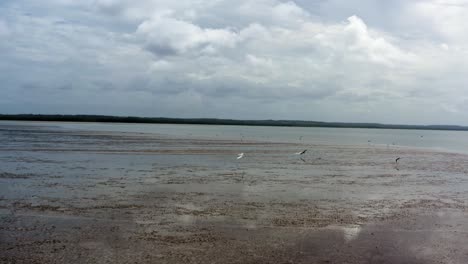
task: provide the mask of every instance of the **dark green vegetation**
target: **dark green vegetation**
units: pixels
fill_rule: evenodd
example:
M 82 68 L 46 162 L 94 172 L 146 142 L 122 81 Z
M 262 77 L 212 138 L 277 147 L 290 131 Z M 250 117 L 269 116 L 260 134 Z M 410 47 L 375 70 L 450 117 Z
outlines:
M 227 119 L 205 118 L 167 118 L 159 117 L 155 118 L 151 117 L 131 117 L 95 115 L 35 115 L 31 114 L 9 115 L 0 115 L 0 120 L 36 121 L 56 121 L 79 122 L 109 122 L 132 123 L 155 123 L 178 124 L 192 124 L 215 125 L 233 125 L 256 126 L 278 126 L 301 127 L 325 127 L 348 128 L 370 128 L 393 129 L 412 129 L 435 130 L 468 130 L 467 126 L 445 125 L 401 125 L 370 123 L 355 123 L 333 122 L 304 121 L 296 120 L 241 120 Z

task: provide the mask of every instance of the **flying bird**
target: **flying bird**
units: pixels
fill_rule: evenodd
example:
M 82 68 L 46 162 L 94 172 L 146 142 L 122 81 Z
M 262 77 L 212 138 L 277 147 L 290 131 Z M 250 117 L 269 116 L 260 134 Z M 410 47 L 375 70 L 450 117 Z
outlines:
M 397 164 L 398 162 L 398 161 L 402 158 L 398 157 L 397 157 L 395 161 Z
M 238 160 L 244 157 L 244 153 L 239 153 L 237 158 Z
M 306 149 L 301 152 L 294 153 L 297 155 L 302 155 L 306 153 L 307 151 L 307 149 Z

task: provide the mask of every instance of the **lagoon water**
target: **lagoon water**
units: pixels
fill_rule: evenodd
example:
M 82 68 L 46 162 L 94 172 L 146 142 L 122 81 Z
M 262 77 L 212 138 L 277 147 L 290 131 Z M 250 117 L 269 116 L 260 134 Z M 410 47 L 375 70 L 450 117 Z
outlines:
M 302 127 L 272 127 L 250 126 L 204 125 L 157 124 L 97 123 L 55 122 L 0 121 L 0 125 L 3 129 L 9 126 L 30 126 L 31 129 L 52 127 L 56 129 L 113 132 L 147 133 L 187 138 L 247 140 L 295 143 L 344 145 L 372 145 L 426 148 L 449 152 L 468 153 L 468 131 L 411 130 L 393 129 L 374 129 L 340 128 Z
M 466 232 L 468 228 L 468 155 L 450 152 L 468 152 L 468 132 L 447 131 L 228 126 L 101 123 L 37 122 L 0 122 L 0 263 L 208 263 L 273 263 L 369 263 L 369 255 L 374 263 L 467 263 Z M 311 150 L 301 157 L 293 154 L 304 149 Z M 237 153 L 246 153 L 244 159 L 236 160 Z

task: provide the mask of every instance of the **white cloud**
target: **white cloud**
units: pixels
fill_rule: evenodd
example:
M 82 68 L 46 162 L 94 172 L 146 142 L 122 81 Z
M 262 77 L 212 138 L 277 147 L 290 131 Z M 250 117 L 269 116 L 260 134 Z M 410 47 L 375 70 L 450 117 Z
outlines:
M 246 17 L 256 22 L 265 23 L 275 25 L 288 26 L 292 26 L 300 24 L 306 21 L 310 18 L 310 14 L 295 3 L 291 1 L 283 2 L 278 1 L 274 0 L 250 0 L 246 1 L 242 1 L 239 5 L 238 11 L 239 15 Z
M 141 36 L 145 42 L 147 49 L 159 56 L 174 55 L 179 55 L 190 51 L 205 52 L 211 53 L 216 51 L 217 47 L 234 47 L 237 40 L 237 34 L 227 29 L 218 29 L 202 28 L 189 22 L 181 20 L 171 17 L 171 14 L 158 14 L 147 20 L 146 20 L 139 25 L 137 29 L 137 35 Z
M 282 118 L 350 121 L 376 121 L 400 123 L 418 123 L 417 115 L 402 114 L 410 112 L 419 113 L 422 107 L 435 110 L 432 117 L 423 122 L 437 123 L 447 117 L 454 122 L 462 122 L 468 110 L 464 107 L 467 77 L 464 71 L 468 66 L 465 8 L 463 1 L 393 1 L 383 23 L 373 13 L 384 4 L 368 0 L 360 2 L 361 9 L 354 8 L 357 2 L 342 3 L 337 1 L 310 2 L 266 0 L 216 1 L 195 0 L 171 1 L 90 0 L 84 1 L 48 0 L 39 5 L 24 1 L 16 1 L 13 8 L 0 6 L 0 37 L 8 35 L 9 42 L 0 42 L 0 51 L 5 59 L 0 62 L 0 69 L 7 73 L 0 80 L 11 88 L 0 92 L 0 96 L 21 101 L 21 94 L 12 92 L 31 83 L 40 83 L 41 87 L 62 98 L 72 93 L 79 99 L 94 95 L 96 103 L 100 94 L 114 92 L 115 101 L 136 100 L 114 108 L 124 114 L 161 115 L 184 115 L 201 116 L 216 113 L 216 117 L 249 118 Z M 233 117 L 230 104 L 237 104 L 244 109 L 255 109 Z M 37 99 L 54 109 L 54 103 L 45 96 L 38 95 Z M 180 105 L 190 100 L 192 95 L 198 100 L 186 105 Z M 100 106 L 97 102 L 94 109 L 99 113 Z M 193 111 L 189 111 L 187 105 L 193 106 Z M 25 79 L 22 72 L 29 72 Z M 327 4 L 335 8 L 323 8 Z M 72 87 L 63 90 L 56 87 Z M 338 18 L 330 19 L 334 13 Z
M 449 46 L 445 43 L 441 43 L 443 44 L 440 44 L 440 47 L 444 50 L 449 50 Z
M 434 32 L 446 41 L 451 43 L 468 42 L 468 35 L 465 33 L 468 32 L 468 18 L 466 15 L 468 11 L 468 1 L 464 0 L 433 0 L 431 1 L 410 1 L 410 2 L 405 11 L 419 24 L 420 24 L 425 28 Z

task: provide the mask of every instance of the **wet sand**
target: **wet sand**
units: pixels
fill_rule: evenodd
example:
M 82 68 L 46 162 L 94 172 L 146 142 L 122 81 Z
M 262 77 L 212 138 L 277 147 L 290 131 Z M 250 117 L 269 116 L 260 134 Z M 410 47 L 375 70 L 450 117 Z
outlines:
M 0 126 L 0 256 L 0 263 L 468 263 L 468 206 L 468 155 L 392 146 L 363 145 L 345 146 L 234 140 L 182 138 L 151 134 L 66 131 L 52 128 L 39 129 L 17 126 Z M 309 148 L 303 160 L 293 153 Z M 246 153 L 243 159 L 235 160 L 239 152 Z M 395 157 L 402 157 L 397 165 Z

